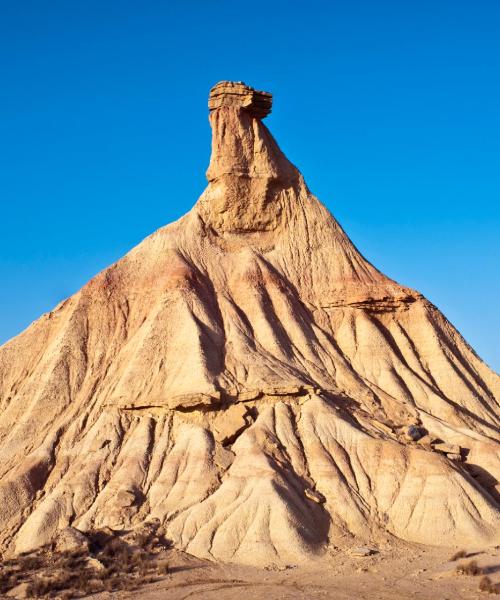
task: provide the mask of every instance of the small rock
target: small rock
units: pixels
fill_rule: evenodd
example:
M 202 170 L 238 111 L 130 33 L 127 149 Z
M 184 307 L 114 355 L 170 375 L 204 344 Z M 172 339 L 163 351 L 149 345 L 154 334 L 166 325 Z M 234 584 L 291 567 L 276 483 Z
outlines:
M 123 489 L 117 492 L 115 497 L 115 501 L 116 505 L 122 508 L 132 507 L 136 502 L 136 498 L 135 493 L 131 490 L 127 490 Z
M 12 597 L 18 599 L 25 599 L 31 597 L 30 593 L 30 583 L 24 582 L 16 586 L 6 593 L 6 597 Z
M 454 444 L 442 443 L 437 443 L 432 446 L 434 450 L 446 454 L 460 454 L 460 446 Z
M 231 465 L 235 458 L 235 454 L 231 451 L 223 447 L 221 444 L 217 443 L 214 450 L 214 461 L 217 466 L 225 472 Z
M 407 428 L 406 434 L 411 440 L 416 441 L 417 441 L 423 437 L 427 434 L 427 431 L 421 427 L 420 427 L 416 425 L 412 425 Z
M 234 441 L 235 438 L 248 426 L 247 417 L 247 409 L 244 403 L 237 403 L 229 406 L 227 409 L 216 416 L 213 422 L 213 430 L 212 432 L 216 440 L 224 445 Z
M 306 488 L 304 491 L 305 496 L 309 499 L 317 503 L 321 504 L 325 502 L 326 500 L 324 496 L 320 493 L 316 491 L 309 488 Z
M 298 565 L 294 564 L 290 564 L 286 565 L 273 563 L 264 567 L 264 570 L 271 571 L 284 571 L 292 569 L 296 569 Z
M 55 549 L 60 552 L 73 552 L 83 550 L 87 551 L 89 547 L 89 543 L 87 537 L 79 530 L 69 526 L 61 530 L 58 534 L 55 543 Z
M 105 565 L 98 560 L 98 559 L 90 557 L 88 557 L 85 562 L 85 565 L 90 568 L 97 571 L 102 571 L 106 569 Z
M 350 550 L 350 554 L 353 556 L 358 557 L 364 557 L 372 555 L 378 552 L 377 551 L 377 550 L 372 548 L 366 547 L 358 547 Z
M 462 461 L 462 457 L 460 454 L 448 453 L 447 456 L 449 459 L 455 461 L 460 462 Z
M 438 440 L 430 435 L 427 434 L 416 441 L 420 445 L 431 447 L 434 444 L 438 443 Z

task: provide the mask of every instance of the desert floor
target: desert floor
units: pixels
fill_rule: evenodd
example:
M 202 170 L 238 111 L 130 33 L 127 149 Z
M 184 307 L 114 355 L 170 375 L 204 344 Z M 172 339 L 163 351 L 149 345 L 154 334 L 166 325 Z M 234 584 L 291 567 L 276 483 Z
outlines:
M 284 568 L 264 569 L 211 563 L 174 550 L 167 551 L 171 572 L 159 581 L 130 592 L 100 593 L 92 597 L 98 599 L 139 597 L 145 600 L 155 600 L 165 598 L 176 600 L 199 598 L 206 600 L 219 600 L 249 598 L 256 600 L 336 599 L 381 600 L 398 599 L 445 600 L 491 598 L 496 596 L 479 590 L 480 581 L 486 574 L 500 594 L 500 547 L 485 549 L 467 549 L 467 558 L 449 561 L 455 551 L 407 544 L 392 544 L 380 548 L 376 554 L 361 558 L 351 556 L 348 552 L 333 548 L 328 554 L 305 565 Z M 484 573 L 475 576 L 456 573 L 457 566 L 475 561 Z

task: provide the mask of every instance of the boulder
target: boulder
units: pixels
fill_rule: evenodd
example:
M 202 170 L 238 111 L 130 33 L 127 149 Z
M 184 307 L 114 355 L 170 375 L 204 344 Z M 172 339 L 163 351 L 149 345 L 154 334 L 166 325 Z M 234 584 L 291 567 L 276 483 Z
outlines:
M 437 451 L 446 454 L 452 454 L 459 455 L 460 453 L 460 446 L 454 444 L 442 443 L 437 443 L 432 445 L 432 448 Z
M 89 547 L 89 542 L 87 536 L 76 528 L 70 526 L 61 530 L 58 534 L 55 541 L 55 550 L 59 552 L 65 552 L 88 551 Z
M 242 403 L 238 403 L 229 406 L 225 411 L 220 413 L 214 420 L 213 429 L 214 438 L 223 444 L 230 443 L 233 438 L 247 426 L 246 416 L 247 412 L 246 406 Z
M 24 582 L 19 584 L 7 592 L 6 591 L 6 596 L 11 598 L 15 598 L 20 600 L 32 597 L 30 593 L 30 583 Z
M 414 441 L 417 441 L 422 438 L 427 434 L 427 432 L 424 428 L 420 427 L 417 425 L 410 425 L 407 430 L 406 432 L 406 436 L 410 439 Z
M 428 434 L 427 434 L 417 440 L 418 444 L 429 448 L 434 444 L 438 443 L 437 439 Z
M 90 568 L 96 571 L 102 571 L 106 569 L 105 565 L 102 563 L 97 559 L 92 557 L 88 557 L 85 561 L 85 565 Z
M 130 490 L 121 490 L 116 494 L 115 501 L 116 505 L 120 507 L 125 508 L 133 506 L 136 502 L 136 496 L 134 492 Z

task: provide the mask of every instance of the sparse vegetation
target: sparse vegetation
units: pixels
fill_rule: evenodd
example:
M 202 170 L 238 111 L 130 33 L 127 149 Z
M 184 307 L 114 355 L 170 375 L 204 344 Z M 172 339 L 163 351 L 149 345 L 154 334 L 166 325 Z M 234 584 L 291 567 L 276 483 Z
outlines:
M 165 557 L 165 551 L 169 546 L 165 539 L 153 527 L 121 536 L 110 531 L 96 531 L 89 534 L 90 548 L 75 552 L 58 552 L 52 547 L 46 547 L 30 554 L 13 558 L 0 563 L 0 596 L 22 583 L 28 584 L 28 593 L 31 598 L 52 598 L 56 596 L 64 600 L 104 591 L 134 590 L 141 585 L 153 582 L 168 573 L 168 562 Z
M 462 558 L 466 558 L 467 556 L 467 551 L 463 550 L 459 550 L 450 558 L 450 562 L 452 562 L 458 560 Z
M 483 570 L 478 566 L 475 560 L 470 561 L 459 564 L 456 568 L 456 572 L 461 575 L 476 576 L 483 574 Z
M 481 578 L 479 585 L 479 589 L 480 591 L 492 594 L 500 594 L 500 586 L 492 582 L 489 576 L 485 576 Z

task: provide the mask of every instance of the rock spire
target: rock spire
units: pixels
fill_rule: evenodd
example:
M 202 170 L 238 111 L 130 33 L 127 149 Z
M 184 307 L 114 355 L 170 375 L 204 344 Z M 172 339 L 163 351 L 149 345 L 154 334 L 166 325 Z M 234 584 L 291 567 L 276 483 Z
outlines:
M 247 233 L 273 231 L 280 225 L 284 204 L 289 202 L 299 188 L 300 174 L 281 152 L 276 142 L 261 119 L 271 111 L 272 94 L 258 91 L 240 82 L 224 82 L 219 83 L 212 88 L 209 99 L 209 119 L 212 129 L 212 152 L 207 174 L 209 185 L 199 202 L 200 213 L 208 224 L 218 233 Z M 290 198 L 286 198 L 287 190 L 291 191 Z

